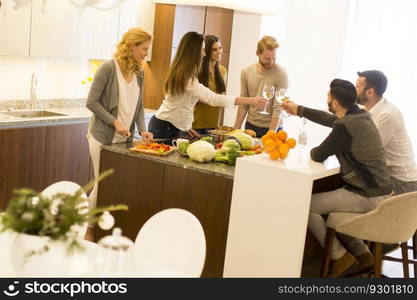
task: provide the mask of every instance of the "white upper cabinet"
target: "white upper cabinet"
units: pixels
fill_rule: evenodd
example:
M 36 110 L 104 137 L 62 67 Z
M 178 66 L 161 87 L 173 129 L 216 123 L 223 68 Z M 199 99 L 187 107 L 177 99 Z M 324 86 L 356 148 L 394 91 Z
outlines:
M 101 11 L 88 7 L 81 11 L 67 0 L 47 0 L 43 9 L 43 0 L 34 0 L 31 5 L 21 7 L 17 10 L 12 9 L 13 1 L 2 1 L 3 5 L 0 11 L 0 55 L 19 55 L 40 57 L 110 59 L 114 53 L 116 45 L 122 36 L 129 28 L 137 26 L 142 28 L 153 35 L 153 28 L 155 9 L 155 4 L 150 0 L 124 0 L 121 6 L 109 11 Z
M 153 0 L 125 0 L 120 7 L 120 16 L 119 27 L 118 40 L 120 40 L 125 32 L 132 27 L 140 27 L 150 34 L 153 35 L 155 13 L 155 4 Z M 149 54 L 146 60 L 151 60 L 152 46 L 149 50 Z
M 80 31 L 81 33 L 79 14 L 79 10 L 68 1 L 47 1 L 45 7 L 45 12 L 42 11 L 42 0 L 35 0 L 32 4 L 32 18 L 31 35 L 30 56 L 47 57 L 56 57 L 75 58 L 79 53 L 77 48 L 80 44 Z
M 14 4 L 10 1 L 2 1 L 2 5 L 0 9 L 0 55 L 18 55 L 27 56 L 29 55 L 30 35 L 31 9 L 31 5 L 22 7 L 17 10 L 13 9 Z
M 81 30 L 79 34 L 79 52 L 77 56 L 81 58 L 100 59 L 110 59 L 114 53 L 118 38 L 119 18 L 119 8 L 108 11 L 99 11 L 89 8 L 84 10 L 82 18 L 80 18 L 80 26 Z

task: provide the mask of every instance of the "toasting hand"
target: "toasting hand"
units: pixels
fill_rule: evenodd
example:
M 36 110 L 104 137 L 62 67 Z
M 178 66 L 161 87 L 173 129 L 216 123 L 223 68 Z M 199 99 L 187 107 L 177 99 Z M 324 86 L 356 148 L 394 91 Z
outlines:
M 297 115 L 297 113 L 298 105 L 292 101 L 290 100 L 289 100 L 285 102 L 281 104 L 280 103 L 280 107 L 286 111 L 288 113 L 293 115 Z
M 251 105 L 253 105 L 259 108 L 260 109 L 264 109 L 270 105 L 270 99 L 267 99 L 263 97 L 253 97 L 249 98 L 253 101 L 251 101 Z

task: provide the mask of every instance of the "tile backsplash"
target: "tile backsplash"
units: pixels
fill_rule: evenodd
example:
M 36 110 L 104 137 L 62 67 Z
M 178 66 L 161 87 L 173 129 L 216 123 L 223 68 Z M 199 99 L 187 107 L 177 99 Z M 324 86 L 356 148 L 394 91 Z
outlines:
M 83 99 L 87 96 L 91 83 L 83 84 L 81 82 L 91 75 L 91 67 L 88 60 L 75 60 L 51 58 L 30 57 L 16 56 L 0 56 L 0 103 L 12 100 L 29 100 L 32 74 L 35 74 L 37 79 L 36 92 L 38 103 L 42 103 L 44 99 Z

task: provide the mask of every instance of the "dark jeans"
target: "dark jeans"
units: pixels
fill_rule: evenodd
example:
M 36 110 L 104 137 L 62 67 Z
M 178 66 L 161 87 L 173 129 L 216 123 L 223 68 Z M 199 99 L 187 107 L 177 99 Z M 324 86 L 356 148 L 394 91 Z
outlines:
M 153 135 L 154 139 L 174 139 L 179 137 L 182 133 L 182 131 L 174 126 L 173 124 L 167 121 L 158 119 L 153 115 L 149 123 L 149 130 Z

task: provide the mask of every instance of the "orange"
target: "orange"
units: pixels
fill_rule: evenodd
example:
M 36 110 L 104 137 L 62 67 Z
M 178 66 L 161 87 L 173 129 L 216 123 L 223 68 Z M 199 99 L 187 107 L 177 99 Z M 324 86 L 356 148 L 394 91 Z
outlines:
M 278 160 L 280 157 L 280 152 L 276 150 L 272 151 L 269 154 L 270 159 L 274 160 Z
M 285 131 L 281 130 L 280 131 L 276 133 L 276 138 L 280 139 L 282 142 L 286 142 L 285 141 L 287 138 L 287 133 Z
M 286 141 L 286 143 L 289 147 L 290 148 L 292 149 L 293 148 L 296 146 L 296 140 L 293 138 L 288 138 Z
M 273 151 L 275 147 L 275 142 L 273 140 L 269 139 L 265 142 L 264 147 L 265 151 L 268 152 Z
M 266 135 L 267 136 L 271 139 L 275 140 L 276 139 L 276 135 L 274 131 L 270 130 L 269 130 Z
M 283 143 L 279 146 L 279 150 L 281 158 L 282 159 L 287 157 L 289 150 L 289 146 L 287 144 Z
M 280 153 L 280 157 L 283 161 L 288 155 L 288 151 L 285 155 Z
M 266 135 L 264 135 L 264 137 L 263 135 L 261 139 L 263 144 L 265 144 L 266 140 L 271 139 Z
M 283 142 L 281 140 L 277 139 L 275 142 L 276 147 L 279 147 Z

